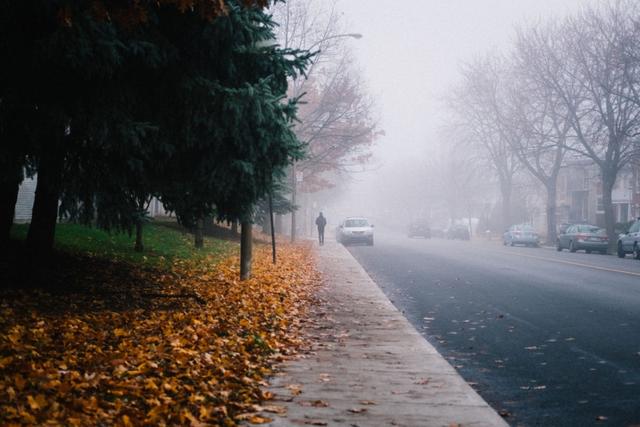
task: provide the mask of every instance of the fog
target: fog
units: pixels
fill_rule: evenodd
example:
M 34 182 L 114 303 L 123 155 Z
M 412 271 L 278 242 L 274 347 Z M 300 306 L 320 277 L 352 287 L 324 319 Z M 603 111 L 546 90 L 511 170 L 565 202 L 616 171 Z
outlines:
M 530 24 L 577 11 L 591 2 L 584 0 L 405 0 L 390 8 L 385 3 L 363 0 L 340 0 L 336 4 L 349 30 L 364 35 L 361 39 L 348 42 L 369 91 L 375 99 L 375 113 L 385 134 L 377 138 L 373 149 L 373 157 L 362 172 L 344 176 L 341 185 L 315 206 L 325 211 L 332 223 L 347 215 L 364 215 L 379 223 L 399 227 L 415 216 L 436 216 L 437 221 L 443 222 L 447 215 L 430 212 L 425 199 L 430 164 L 434 156 L 450 143 L 442 129 L 447 120 L 447 112 L 443 100 L 460 79 L 460 67 L 479 55 L 508 50 L 514 41 L 516 26 Z

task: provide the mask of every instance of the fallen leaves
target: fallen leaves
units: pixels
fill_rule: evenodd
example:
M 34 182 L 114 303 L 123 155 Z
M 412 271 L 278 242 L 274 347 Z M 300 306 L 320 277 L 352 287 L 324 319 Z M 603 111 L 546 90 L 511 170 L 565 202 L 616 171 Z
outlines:
M 296 396 L 301 394 L 302 393 L 301 386 L 297 384 L 291 384 L 286 387 L 290 392 L 292 396 Z
M 314 407 L 319 408 L 329 407 L 329 405 L 327 402 L 320 400 L 315 400 L 311 401 L 300 401 L 298 404 L 302 406 Z
M 308 307 L 317 278 L 309 248 L 301 246 L 282 246 L 277 267 L 272 266 L 268 248 L 258 248 L 254 256 L 254 278 L 244 282 L 237 281 L 239 267 L 235 256 L 220 263 L 177 261 L 171 271 L 137 270 L 130 275 L 97 271 L 91 273 L 107 284 L 84 295 L 53 295 L 40 291 L 23 291 L 0 295 L 0 424 L 44 424 L 83 425 L 109 424 L 127 426 L 150 425 L 233 425 L 242 420 L 261 425 L 272 420 L 263 413 L 286 414 L 286 408 L 274 405 L 256 406 L 273 395 L 259 388 L 273 363 L 284 355 L 292 354 L 302 343 L 299 332 L 302 318 Z M 301 393 L 300 386 L 290 388 L 292 395 Z

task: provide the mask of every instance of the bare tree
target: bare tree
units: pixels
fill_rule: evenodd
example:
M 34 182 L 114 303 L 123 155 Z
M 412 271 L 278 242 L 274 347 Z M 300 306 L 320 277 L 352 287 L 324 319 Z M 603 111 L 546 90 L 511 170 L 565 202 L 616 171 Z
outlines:
M 604 209 L 604 221 L 610 243 L 610 251 L 614 251 L 616 240 L 612 193 L 618 174 L 638 153 L 637 140 L 640 128 L 640 106 L 635 100 L 636 88 L 629 76 L 638 74 L 639 61 L 630 61 L 626 53 L 629 40 L 635 38 L 636 28 L 630 16 L 635 16 L 631 2 L 615 2 L 598 9 L 590 8 L 568 19 L 553 32 L 532 31 L 528 36 L 528 42 L 538 59 L 530 64 L 550 90 L 562 101 L 572 128 L 573 143 L 567 145 L 567 149 L 589 158 L 599 167 L 602 180 L 602 201 Z
M 350 72 L 348 60 L 345 56 L 332 72 L 331 80 L 314 84 L 314 77 L 310 78 L 305 104 L 301 105 L 299 111 L 301 122 L 296 127 L 297 134 L 308 146 L 306 159 L 299 163 L 298 168 L 304 172 L 306 178 L 317 179 L 316 184 L 320 189 L 327 186 L 322 181 L 324 171 L 334 170 L 349 172 L 367 162 L 370 156 L 370 148 L 378 132 L 376 123 L 372 118 L 372 100 L 366 95 L 359 77 Z
M 472 217 L 477 217 L 486 204 L 492 192 L 488 187 L 494 185 L 493 172 L 482 162 L 478 162 L 478 155 L 468 146 L 466 138 L 456 127 L 446 127 L 440 130 L 440 140 L 448 142 L 439 145 L 439 150 L 431 154 L 427 167 L 429 172 L 425 195 L 431 198 L 432 205 L 438 202 L 444 204 L 452 222 L 466 217 L 470 222 Z M 471 222 L 468 227 L 471 233 Z
M 504 103 L 506 112 L 502 115 L 502 129 L 513 136 L 508 138 L 517 157 L 526 170 L 542 184 L 546 192 L 546 211 L 547 243 L 554 244 L 557 238 L 557 181 L 567 150 L 567 141 L 570 136 L 571 124 L 566 104 L 547 84 L 536 69 L 542 59 L 536 46 L 536 35 L 535 30 L 519 32 L 515 50 L 512 55 L 511 76 L 507 84 L 508 102 Z
M 298 116 L 300 123 L 294 128 L 299 139 L 307 144 L 307 158 L 295 164 L 291 180 L 303 175 L 304 185 L 300 186 L 303 191 L 312 192 L 321 190 L 333 185 L 332 178 L 336 172 L 348 173 L 366 164 L 370 157 L 370 147 L 380 131 L 373 113 L 373 101 L 368 95 L 345 41 L 351 38 L 361 38 L 359 34 L 351 32 L 345 25 L 333 2 L 292 0 L 274 6 L 274 14 L 280 25 L 279 40 L 285 47 L 310 50 L 316 52 L 313 63 L 307 71 L 307 77 L 298 79 L 290 83 L 290 95 L 294 97 L 304 95 Z M 293 182 L 293 198 L 298 184 Z M 292 217 L 292 228 L 295 228 L 295 213 Z
M 502 227 L 507 227 L 511 222 L 511 205 L 514 177 L 520 167 L 518 159 L 511 147 L 510 138 L 514 136 L 505 131 L 502 122 L 501 110 L 495 108 L 502 103 L 500 87 L 503 78 L 500 59 L 494 56 L 487 56 L 470 63 L 463 67 L 463 81 L 460 87 L 453 91 L 453 96 L 448 101 L 453 111 L 457 126 L 466 133 L 468 144 L 483 154 L 484 161 L 491 166 L 497 176 L 501 195 L 502 213 Z

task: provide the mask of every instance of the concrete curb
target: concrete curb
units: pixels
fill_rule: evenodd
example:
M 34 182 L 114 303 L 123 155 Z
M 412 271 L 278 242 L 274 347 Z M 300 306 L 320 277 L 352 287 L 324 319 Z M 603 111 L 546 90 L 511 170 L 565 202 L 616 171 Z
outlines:
M 327 242 L 317 253 L 318 265 L 324 277 L 324 285 L 319 295 L 323 302 L 314 314 L 314 321 L 309 334 L 315 341 L 313 351 L 299 359 L 287 362 L 280 366 L 268 389 L 275 395 L 275 404 L 285 406 L 287 410 L 286 416 L 278 416 L 269 426 L 309 425 L 354 426 L 506 426 L 505 421 L 465 382 L 448 362 L 419 334 L 393 305 L 357 262 L 344 247 L 333 242 Z

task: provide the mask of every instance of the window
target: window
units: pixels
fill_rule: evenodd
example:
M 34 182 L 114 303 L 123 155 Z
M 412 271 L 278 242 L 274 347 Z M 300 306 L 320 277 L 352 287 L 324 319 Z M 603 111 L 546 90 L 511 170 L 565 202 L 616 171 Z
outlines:
M 602 230 L 598 227 L 587 225 L 583 225 L 578 227 L 579 228 L 579 232 L 586 233 L 590 233 L 597 234 Z
M 345 221 L 345 227 L 367 227 L 369 222 L 365 219 L 350 219 Z
M 599 196 L 597 199 L 597 212 L 604 212 L 604 206 L 602 196 Z
M 619 205 L 619 217 L 618 222 L 620 222 L 624 223 L 629 221 L 629 204 L 625 203 Z

